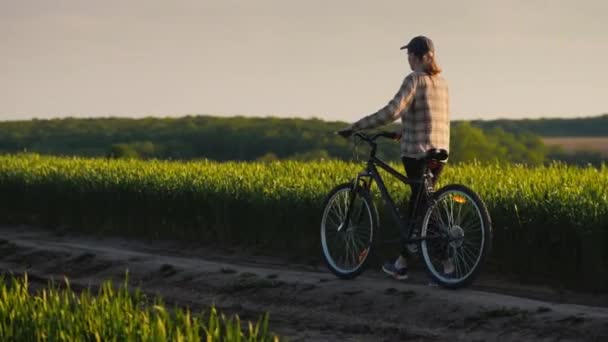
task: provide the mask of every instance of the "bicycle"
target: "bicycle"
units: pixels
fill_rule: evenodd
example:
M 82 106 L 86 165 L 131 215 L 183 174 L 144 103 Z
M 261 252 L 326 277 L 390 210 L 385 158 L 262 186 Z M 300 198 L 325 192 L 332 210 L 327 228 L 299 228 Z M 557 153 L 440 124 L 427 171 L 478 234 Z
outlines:
M 377 145 L 376 140 L 381 137 L 397 140 L 400 136 L 391 132 L 382 132 L 369 136 L 361 132 L 356 132 L 353 136 L 367 143 L 370 147 L 370 153 L 366 168 L 349 182 L 338 185 L 330 191 L 325 200 L 321 223 L 321 247 L 325 263 L 333 274 L 342 279 L 353 279 L 364 271 L 373 250 L 374 234 L 379 225 L 379 217 L 377 209 L 372 199 L 371 186 L 375 182 L 386 207 L 400 230 L 402 243 L 408 246 L 416 246 L 430 276 L 435 283 L 448 288 L 458 288 L 469 284 L 477 275 L 480 268 L 490 251 L 492 242 L 491 220 L 484 202 L 472 189 L 460 184 L 449 184 L 435 191 L 431 181 L 433 175 L 431 170 L 447 160 L 448 154 L 446 150 L 433 149 L 427 152 L 425 169 L 422 178 L 418 179 L 409 178 L 400 173 L 376 156 Z M 388 191 L 383 180 L 378 171 L 379 167 L 406 184 L 423 184 L 415 201 L 414 216 L 408 220 L 403 218 Z M 444 262 L 451 259 L 451 271 L 443 268 Z

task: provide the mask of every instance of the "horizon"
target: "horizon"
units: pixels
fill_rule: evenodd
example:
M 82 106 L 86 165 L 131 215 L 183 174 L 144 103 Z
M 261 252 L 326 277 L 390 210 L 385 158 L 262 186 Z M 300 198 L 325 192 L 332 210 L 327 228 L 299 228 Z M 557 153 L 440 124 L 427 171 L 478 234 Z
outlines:
M 130 119 L 134 120 L 153 119 L 182 119 L 188 117 L 208 117 L 224 119 L 236 118 L 255 119 L 285 119 L 318 120 L 328 122 L 343 122 L 347 123 L 347 121 L 330 119 L 314 116 L 307 117 L 297 116 L 287 117 L 289 116 L 279 116 L 265 115 L 261 116 L 253 115 L 226 115 L 204 114 L 182 114 L 184 115 L 166 116 L 168 115 L 160 116 L 156 115 L 140 116 L 69 116 L 47 117 L 36 117 L 21 119 L 4 119 L 0 118 L 0 123 L 31 121 L 37 120 L 42 121 L 74 119 Z M 523 118 L 512 118 L 500 117 L 488 119 L 450 119 L 451 123 L 465 121 L 497 121 L 508 120 L 512 121 L 535 120 L 554 120 L 593 119 L 608 116 L 608 112 L 600 114 L 587 116 L 565 117 L 545 117 Z
M 126 4 L 117 0 L 84 4 L 75 0 L 58 0 L 51 4 L 41 0 L 26 0 L 16 3 L 0 3 L 0 41 L 5 49 L 0 58 L 0 121 L 61 118 L 131 117 L 178 117 L 193 115 L 298 118 L 316 118 L 328 121 L 352 122 L 383 107 L 392 98 L 409 69 L 404 52 L 398 49 L 415 35 L 426 34 L 435 42 L 439 62 L 450 85 L 452 120 L 546 119 L 594 117 L 608 112 L 606 100 L 608 71 L 604 62 L 608 57 L 608 32 L 602 28 L 602 16 L 608 9 L 608 3 L 598 0 L 581 3 L 563 0 L 546 4 L 540 1 L 520 1 L 496 5 L 480 0 L 406 4 L 397 0 L 374 3 L 340 0 L 328 4 L 319 0 L 302 3 L 288 3 L 278 0 L 261 0 L 254 4 L 237 0 L 213 1 L 182 0 L 169 3 L 158 0 L 134 0 Z

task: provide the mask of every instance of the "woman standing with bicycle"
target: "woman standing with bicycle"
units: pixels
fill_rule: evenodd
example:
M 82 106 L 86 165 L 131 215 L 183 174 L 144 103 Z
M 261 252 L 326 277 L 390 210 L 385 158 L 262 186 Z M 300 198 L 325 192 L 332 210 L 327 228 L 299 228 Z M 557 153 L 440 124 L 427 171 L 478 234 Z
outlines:
M 440 149 L 449 150 L 450 132 L 450 116 L 448 86 L 446 80 L 439 75 L 442 71 L 436 61 L 434 45 L 429 38 L 422 36 L 417 36 L 400 49 L 407 49 L 409 65 L 412 71 L 404 80 L 398 92 L 388 104 L 377 112 L 367 116 L 338 132 L 341 136 L 348 137 L 356 131 L 378 127 L 392 122 L 401 117 L 402 127 L 400 140 L 402 161 L 408 178 L 421 178 L 426 165 L 424 157 L 430 149 Z M 397 260 L 384 265 L 382 270 L 398 279 L 407 279 L 407 265 L 408 249 L 404 248 Z M 421 188 L 421 184 L 410 184 L 412 190 L 409 202 L 409 218 L 414 219 L 416 214 L 413 210 L 415 201 Z M 451 273 L 454 267 L 450 259 L 446 259 L 443 265 L 444 273 Z M 437 180 L 443 168 L 441 163 L 437 168 L 433 169 L 433 185 Z

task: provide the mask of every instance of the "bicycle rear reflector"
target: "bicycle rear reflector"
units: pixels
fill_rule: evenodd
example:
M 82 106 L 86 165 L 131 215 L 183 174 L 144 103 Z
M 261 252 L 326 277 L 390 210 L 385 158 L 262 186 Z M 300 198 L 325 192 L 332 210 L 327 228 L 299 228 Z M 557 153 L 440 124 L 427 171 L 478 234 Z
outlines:
M 463 204 L 467 202 L 466 198 L 463 196 L 458 195 L 454 195 L 453 198 L 454 201 L 458 203 Z

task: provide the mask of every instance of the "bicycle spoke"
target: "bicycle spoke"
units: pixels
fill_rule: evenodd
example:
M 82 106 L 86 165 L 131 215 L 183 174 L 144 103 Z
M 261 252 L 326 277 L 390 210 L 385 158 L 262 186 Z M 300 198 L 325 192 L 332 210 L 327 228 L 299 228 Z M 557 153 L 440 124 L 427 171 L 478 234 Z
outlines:
M 333 204 L 330 211 L 330 214 L 333 214 L 337 219 L 340 224 L 343 222 L 344 218 L 340 208 L 339 203 L 335 202 Z
M 355 255 L 355 260 L 360 251 L 362 248 L 363 244 L 359 241 L 353 236 L 351 236 L 350 239 L 351 244 L 352 248 L 351 247 L 354 257 Z
M 467 267 L 467 270 L 471 270 L 474 266 L 476 264 L 476 260 L 471 258 L 463 249 L 462 252 L 461 256 L 463 260 Z
M 454 247 L 453 252 L 452 258 L 456 271 L 456 278 L 461 278 L 461 274 L 462 274 L 459 261 L 458 254 Z
M 336 200 L 336 207 L 338 211 L 339 215 L 340 221 L 343 222 L 345 217 L 345 211 L 342 206 L 342 204 L 345 192 L 344 192 L 340 194 L 340 195 Z
M 482 228 L 481 230 L 481 225 L 477 225 L 476 228 L 468 228 L 462 227 L 466 238 L 469 239 L 477 237 L 479 239 L 482 237 L 483 233 Z
M 357 255 L 359 251 L 355 242 L 354 238 L 352 234 L 349 234 L 348 237 L 348 243 L 350 247 L 350 255 L 353 262 L 352 264 L 354 268 L 358 263 L 357 260 Z
M 363 250 L 366 248 L 366 244 L 356 239 L 354 235 L 353 236 L 353 241 L 355 248 L 355 252 L 356 252 L 354 256 L 356 261 L 357 266 L 360 262 L 359 258 L 361 254 L 362 250 Z
M 350 261 L 350 247 L 347 240 L 347 237 L 345 237 L 344 242 L 344 265 L 347 266 L 349 265 Z
M 450 201 L 449 200 L 450 210 L 450 216 L 452 227 L 455 223 L 454 214 L 454 200 L 453 195 Z
M 370 245 L 372 238 L 371 240 L 371 235 L 367 234 L 364 236 L 358 236 L 359 241 L 361 242 L 364 247 L 368 247 Z
M 458 256 L 459 263 L 461 267 L 460 266 L 461 274 L 461 278 L 466 276 L 468 273 L 470 268 L 469 268 L 467 263 L 466 262 L 466 261 L 458 250 L 456 250 L 456 253 Z
M 349 245 L 350 249 L 350 252 L 351 256 L 355 254 L 356 254 L 357 247 L 356 243 L 352 234 L 348 234 L 347 237 L 347 241 Z
M 468 228 L 470 229 L 463 228 L 463 230 L 465 234 L 465 238 L 470 240 L 474 238 L 476 239 L 474 240 L 479 240 L 483 236 L 483 232 L 480 224 L 479 226 L 480 228 L 472 229 Z
M 337 237 L 337 236 L 339 232 L 337 230 L 333 229 L 328 229 L 325 234 L 328 239 L 331 238 L 329 241 L 334 241 L 335 239 L 333 238 Z
M 472 244 L 465 241 L 462 246 L 469 252 L 476 257 L 477 257 L 482 248 L 481 244 Z
M 469 246 L 473 248 L 481 249 L 481 247 L 480 244 L 475 244 L 471 242 L 465 240 L 464 242 L 463 240 L 463 245 Z M 480 247 L 478 247 L 479 245 Z
M 472 210 L 471 206 L 465 205 L 461 205 L 459 209 L 459 215 L 457 223 L 457 225 L 462 226 L 462 223 L 467 221 L 466 220 L 470 214 L 474 212 L 474 210 Z M 463 209 L 464 206 L 464 211 Z
M 344 244 L 345 250 L 344 248 L 345 255 L 345 259 L 344 266 L 348 268 L 352 267 L 351 266 L 351 256 L 352 254 L 351 247 L 349 243 L 348 236 L 345 235 L 344 238 Z
M 451 208 L 450 204 L 449 199 L 445 199 L 447 200 L 443 202 L 444 204 L 447 222 L 448 223 L 448 227 L 452 227 L 454 224 L 453 216 L 452 216 L 451 212 Z
M 330 215 L 328 213 L 327 218 L 327 219 L 334 227 L 336 231 L 337 229 L 340 225 L 340 224 L 336 222 L 334 218 Z
M 468 240 L 480 240 L 483 235 L 483 231 L 480 229 L 467 229 L 463 228 L 463 230 L 465 234 L 465 238 Z
M 479 217 L 480 216 L 475 215 L 475 218 L 469 221 L 468 220 L 466 225 L 460 225 L 462 229 L 472 230 L 474 227 L 479 226 L 481 229 L 481 221 Z
M 456 254 L 458 254 L 458 259 L 460 259 L 461 260 L 465 270 L 465 274 L 470 272 L 468 271 L 471 270 L 471 266 L 465 257 L 463 253 L 461 253 L 461 248 L 459 248 L 456 250 Z
M 441 212 L 437 212 L 437 207 L 434 207 L 429 217 L 429 221 L 433 220 L 436 223 L 440 223 L 443 227 L 445 224 L 445 223 L 442 217 Z
M 431 219 L 435 220 L 434 221 L 434 223 L 438 224 L 441 228 L 442 229 L 449 227 L 445 222 L 442 217 L 441 212 L 437 213 L 436 214 L 434 210 L 431 215 Z
M 483 235 L 483 230 L 480 228 L 482 227 L 481 223 L 480 223 L 470 227 L 462 227 L 466 237 L 477 237 L 481 238 Z
M 365 247 L 367 245 L 368 241 L 367 240 L 369 239 L 366 239 L 357 235 L 353 235 L 353 238 L 357 244 L 357 246 L 362 245 L 360 246 Z
M 342 262 L 340 265 L 340 267 L 345 268 L 347 268 L 349 263 L 349 250 L 345 240 L 341 242 L 343 243 L 342 257 Z
M 458 251 L 458 252 L 460 255 L 461 260 L 462 260 L 467 272 L 472 269 L 472 267 L 475 263 L 474 261 L 472 265 L 467 261 L 467 260 L 461 245 Z
M 478 257 L 477 255 L 479 254 L 475 253 L 475 254 L 467 249 L 465 246 L 461 246 L 463 252 L 463 256 L 468 257 L 473 263 L 474 266 L 477 262 Z
M 334 260 L 337 262 L 339 262 L 340 255 L 342 254 L 342 250 L 343 246 L 340 243 L 339 239 L 338 239 L 331 241 L 331 254 L 332 260 Z
M 356 227 L 355 232 L 360 235 L 363 234 L 367 234 L 368 236 L 371 230 L 371 225 L 367 222 L 362 222 L 352 226 L 355 227 Z
M 459 225 L 462 221 L 462 215 L 461 217 L 463 205 L 459 205 L 458 207 L 456 219 L 456 224 Z M 466 210 L 465 213 L 466 215 Z
M 351 247 L 351 257 L 353 262 L 352 263 L 353 267 L 356 267 L 358 264 L 358 262 L 357 258 L 359 253 L 359 249 L 356 245 L 354 239 L 355 238 L 351 235 L 350 234 L 349 239 Z
M 340 211 L 341 219 L 342 223 L 345 220 L 347 208 L 347 199 L 349 195 L 349 193 L 347 192 L 343 192 L 338 200 L 338 207 Z
M 482 239 L 481 237 L 472 238 L 470 235 L 464 238 L 466 239 L 463 240 L 463 244 L 473 247 L 477 247 L 476 248 L 481 245 Z
M 345 192 L 343 198 L 343 220 L 347 219 L 346 218 L 346 214 L 348 210 L 349 205 L 350 191 L 349 192 Z
M 445 201 L 442 201 L 441 203 L 444 210 L 446 219 L 448 224 L 446 225 L 448 228 L 451 227 L 451 223 L 450 218 L 448 207 Z
M 359 222 L 360 218 L 361 220 L 361 215 L 363 212 L 364 201 L 360 201 L 360 205 L 355 206 L 355 204 L 353 204 L 353 212 L 350 217 L 354 219 L 353 221 Z M 356 210 L 355 212 L 355 208 L 357 208 Z

